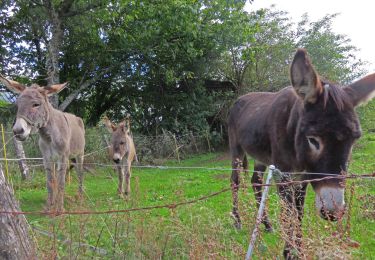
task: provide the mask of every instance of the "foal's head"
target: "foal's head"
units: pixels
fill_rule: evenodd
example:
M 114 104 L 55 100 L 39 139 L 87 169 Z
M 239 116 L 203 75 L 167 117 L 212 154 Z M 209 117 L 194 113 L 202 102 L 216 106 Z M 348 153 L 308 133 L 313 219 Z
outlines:
M 128 120 L 123 121 L 117 125 L 116 125 L 110 121 L 106 116 L 103 120 L 108 130 L 112 133 L 111 144 L 112 151 L 113 155 L 113 160 L 117 165 L 121 162 L 125 155 L 128 151 L 128 142 L 129 130 L 128 126 L 129 126 Z
M 31 132 L 36 132 L 40 128 L 46 126 L 49 119 L 51 106 L 48 100 L 48 97 L 62 90 L 66 85 L 66 83 L 62 84 L 53 85 L 49 87 L 42 87 L 36 84 L 34 84 L 29 87 L 15 81 L 7 79 L 0 75 L 0 81 L 11 91 L 19 95 L 16 102 L 17 108 L 17 114 L 13 129 L 14 134 L 16 138 L 22 141 L 27 139 Z
M 374 94 L 375 76 L 371 75 L 351 85 L 344 87 L 339 87 L 321 80 L 311 64 L 310 60 L 304 50 L 298 50 L 291 65 L 291 81 L 295 91 L 299 98 L 303 99 L 303 108 L 300 112 L 300 119 L 297 127 L 295 139 L 295 147 L 297 159 L 299 163 L 307 172 L 316 173 L 309 176 L 310 179 L 341 175 L 347 170 L 347 163 L 354 143 L 361 135 L 361 131 L 359 121 L 354 109 L 360 103 L 370 99 Z M 334 220 L 341 216 L 344 210 L 344 180 L 339 178 L 314 182 L 311 183 L 317 195 L 315 200 L 317 209 L 323 218 Z M 326 173 L 334 175 L 324 175 L 318 173 Z

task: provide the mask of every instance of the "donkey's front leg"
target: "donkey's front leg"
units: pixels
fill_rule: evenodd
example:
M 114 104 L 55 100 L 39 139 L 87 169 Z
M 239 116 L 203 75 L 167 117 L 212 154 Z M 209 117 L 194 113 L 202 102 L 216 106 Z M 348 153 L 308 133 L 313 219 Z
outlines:
M 65 183 L 65 178 L 68 160 L 68 156 L 62 156 L 58 159 L 57 164 L 57 187 L 56 204 L 56 208 L 57 212 L 63 212 L 64 210 L 64 203 Z
M 46 208 L 47 212 L 48 211 L 52 209 L 56 202 L 56 178 L 54 170 L 54 164 L 50 158 L 44 158 L 43 163 L 44 161 L 44 166 L 46 174 L 47 199 Z
M 127 165 L 125 165 L 125 186 L 126 184 L 125 189 L 125 195 L 129 195 L 130 193 L 131 188 L 130 187 L 131 170 L 131 162 L 127 161 Z
M 121 196 L 123 196 L 123 190 L 124 174 L 124 166 L 122 164 L 118 164 L 117 166 L 118 178 L 119 181 L 118 186 L 118 194 Z
M 299 252 L 301 252 L 301 255 L 303 255 L 303 241 L 302 224 L 302 220 L 304 212 L 304 205 L 306 192 L 307 184 L 302 184 L 304 185 L 298 185 L 295 189 L 295 198 L 296 206 L 298 217 L 298 223 L 295 239 L 296 237 L 295 243 L 297 247 Z
M 300 259 L 304 257 L 302 245 L 302 236 L 301 223 L 303 211 L 304 197 L 306 190 L 306 186 L 293 186 L 279 186 L 279 192 L 281 196 L 282 200 L 281 220 L 285 245 L 283 254 L 286 259 Z

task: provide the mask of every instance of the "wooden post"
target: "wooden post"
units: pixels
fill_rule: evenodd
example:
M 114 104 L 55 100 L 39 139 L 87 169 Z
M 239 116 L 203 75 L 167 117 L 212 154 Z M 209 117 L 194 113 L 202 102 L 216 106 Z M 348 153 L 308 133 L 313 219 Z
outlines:
M 191 138 L 192 141 L 195 147 L 197 154 L 199 151 L 199 149 L 198 149 L 194 134 L 192 133 L 194 132 L 190 132 Z
M 175 153 L 177 157 L 179 164 L 180 162 L 179 150 L 180 146 L 179 148 L 177 141 L 175 134 L 172 134 L 173 139 L 175 144 L 176 150 L 175 148 Z
M 1 124 L 2 141 L 3 143 L 3 152 L 5 164 L 5 175 L 7 179 L 9 178 L 8 171 L 8 165 L 7 158 L 6 149 L 5 134 L 3 124 Z
M 209 137 L 209 132 L 207 129 L 206 134 L 206 138 L 208 146 L 208 149 L 210 153 L 211 151 L 211 147 Z
M 102 139 L 102 142 L 104 142 L 105 146 L 108 147 L 107 151 L 108 155 L 108 159 L 109 157 L 111 161 L 112 158 L 110 157 L 112 156 L 111 152 L 111 148 L 110 148 L 111 146 L 110 141 L 109 141 L 107 136 L 104 132 L 100 130 Z
M 25 153 L 23 147 L 22 142 L 14 138 L 13 141 L 15 149 L 16 155 L 19 160 L 18 162 L 21 173 L 21 176 L 22 180 L 25 180 L 30 178 L 29 169 L 26 163 L 25 157 Z
M 22 259 L 37 259 L 34 242 L 29 235 L 28 225 L 24 215 L 14 215 L 7 213 L 0 213 L 0 259 L 7 259 L 11 260 Z M 0 168 L 0 211 L 5 212 L 9 212 L 21 211 L 18 203 L 14 197 L 14 193 L 12 189 L 6 181 L 2 168 Z

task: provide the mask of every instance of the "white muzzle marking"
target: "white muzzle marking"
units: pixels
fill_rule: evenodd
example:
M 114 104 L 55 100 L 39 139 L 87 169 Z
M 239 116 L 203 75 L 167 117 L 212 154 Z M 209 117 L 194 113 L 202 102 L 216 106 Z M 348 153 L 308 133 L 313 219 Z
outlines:
M 316 209 L 320 212 L 322 212 L 322 209 L 329 214 L 340 215 L 341 213 L 344 209 L 345 204 L 344 197 L 344 188 L 325 187 L 321 187 L 316 193 L 315 199 Z
M 113 158 L 113 160 L 121 160 L 122 159 L 120 154 L 118 153 L 114 153 Z
M 24 140 L 30 135 L 32 128 L 23 118 L 17 118 L 15 123 L 13 127 L 13 131 L 16 135 L 16 138 L 20 140 Z

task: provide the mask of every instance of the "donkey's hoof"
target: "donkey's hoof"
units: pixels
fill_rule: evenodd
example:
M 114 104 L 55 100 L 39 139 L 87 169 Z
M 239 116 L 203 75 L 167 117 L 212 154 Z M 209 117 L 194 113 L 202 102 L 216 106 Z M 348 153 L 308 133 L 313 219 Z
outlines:
M 78 192 L 75 196 L 75 199 L 78 201 L 82 201 L 84 197 L 82 193 Z
M 271 224 L 267 222 L 268 223 L 264 223 L 265 227 L 265 231 L 269 233 L 272 233 L 274 230 Z
M 267 233 L 273 233 L 274 231 L 273 227 L 272 226 L 268 226 L 268 228 L 266 225 L 265 230 Z
M 234 227 L 238 230 L 242 229 L 242 225 L 240 219 L 232 212 L 230 212 L 230 214 L 234 221 Z
M 236 222 L 233 224 L 234 226 L 237 230 L 241 230 L 242 228 L 242 224 L 238 222 Z
M 284 249 L 283 254 L 284 258 L 287 260 L 295 260 L 302 259 L 299 257 L 298 250 L 294 249 Z

